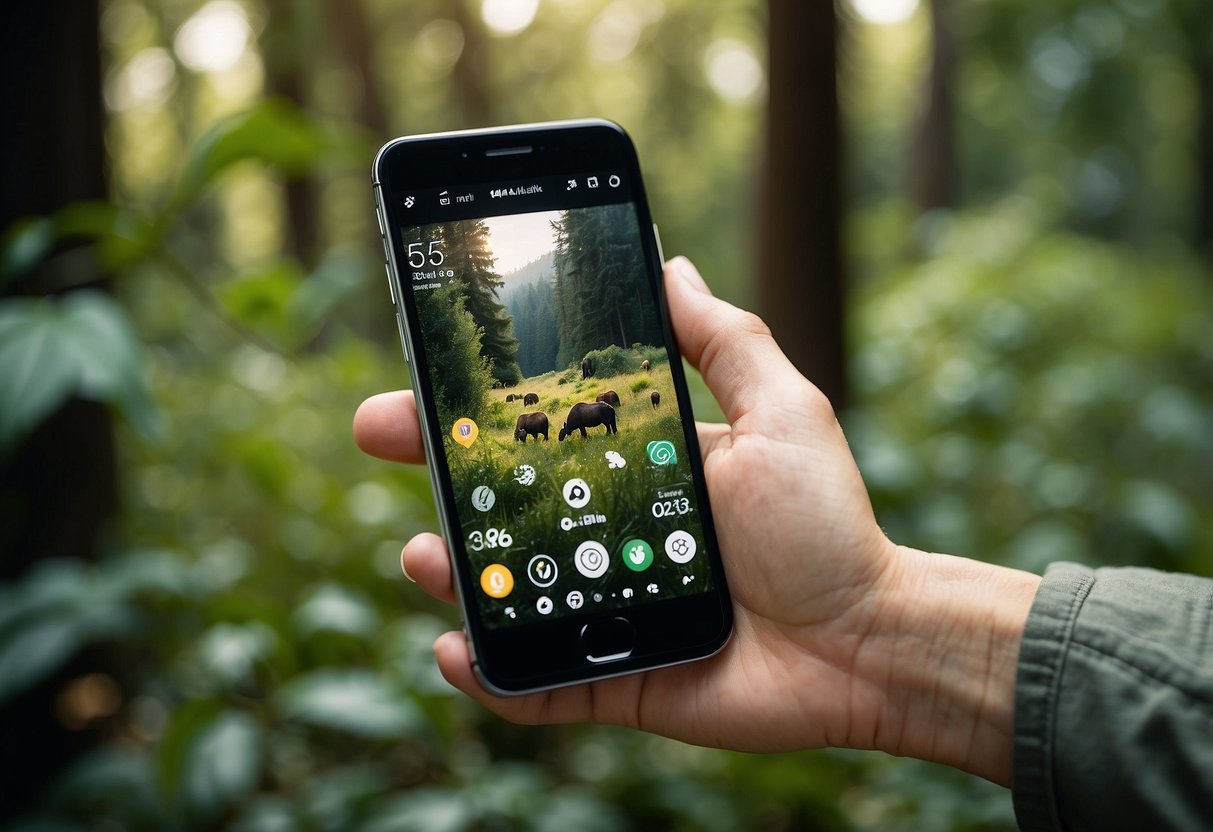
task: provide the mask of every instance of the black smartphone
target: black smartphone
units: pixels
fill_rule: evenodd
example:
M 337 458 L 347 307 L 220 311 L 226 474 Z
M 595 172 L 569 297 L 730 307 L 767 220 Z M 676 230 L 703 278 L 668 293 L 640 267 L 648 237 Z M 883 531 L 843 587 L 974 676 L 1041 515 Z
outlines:
M 700 659 L 720 650 L 732 631 L 732 610 L 712 522 L 686 382 L 666 309 L 661 281 L 662 257 L 632 143 L 620 126 L 593 119 L 406 137 L 387 143 L 376 156 L 372 178 L 392 300 L 420 414 L 430 473 L 476 673 L 488 689 L 505 694 L 528 692 Z

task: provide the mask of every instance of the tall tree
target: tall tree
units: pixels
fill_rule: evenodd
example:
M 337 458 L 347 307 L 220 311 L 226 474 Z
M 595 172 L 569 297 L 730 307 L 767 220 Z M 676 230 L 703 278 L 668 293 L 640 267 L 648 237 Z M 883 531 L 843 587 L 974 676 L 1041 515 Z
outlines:
M 656 313 L 646 298 L 643 261 L 637 247 L 638 225 L 634 209 L 627 203 L 566 211 L 556 223 L 554 304 L 559 325 L 562 364 L 577 361 L 587 352 L 614 344 L 623 347 L 636 343 L 655 343 L 660 337 Z
M 957 61 L 957 42 L 949 21 L 950 6 L 947 0 L 929 0 L 931 27 L 931 64 L 927 73 L 912 138 L 906 173 L 906 186 L 911 203 L 921 212 L 952 205 L 956 196 L 957 164 L 955 134 L 955 84 Z
M 0 54 L 0 109 L 7 125 L 0 135 L 0 235 L 21 217 L 47 215 L 75 201 L 105 199 L 108 191 L 105 165 L 98 2 L 82 0 L 62 4 L 0 3 L 0 28 L 7 40 Z M 75 397 L 42 422 L 18 447 L 0 459 L 0 578 L 12 579 L 42 560 L 58 558 L 98 558 L 118 506 L 116 450 L 111 417 L 104 405 Z M 52 677 L 5 703 L 3 742 L 9 749 L 20 749 L 19 764 L 8 766 L 0 796 L 0 817 L 16 818 L 41 796 L 51 777 L 71 758 L 99 738 L 96 731 L 66 732 L 55 713 L 55 700 L 65 682 L 73 676 L 101 669 L 105 657 L 80 655 Z M 68 287 L 105 286 L 100 272 L 86 252 L 69 244 L 32 274 L 3 288 L 4 295 L 56 295 Z
M 494 379 L 506 386 L 517 384 L 522 378 L 517 363 L 518 342 L 514 335 L 511 317 L 499 299 L 498 293 L 503 284 L 494 267 L 495 260 L 490 249 L 488 226 L 480 219 L 459 221 L 442 224 L 439 231 L 444 243 L 444 267 L 454 270 L 463 287 L 467 309 L 482 332 L 481 354 L 491 362 L 491 371 Z
M 311 4 L 290 0 L 268 0 L 269 15 L 260 42 L 266 69 L 266 93 L 286 98 L 304 110 L 310 109 L 311 68 L 315 60 L 316 22 Z M 283 197 L 286 211 L 285 248 L 306 268 L 312 268 L 317 264 L 321 250 L 320 183 L 309 173 L 283 183 Z
M 478 327 L 466 307 L 466 299 L 459 281 L 451 281 L 439 288 L 418 292 L 416 298 L 428 363 L 430 378 L 440 416 L 452 421 L 462 417 L 478 419 L 483 408 L 485 394 L 491 383 L 489 362 L 483 357 L 481 347 L 482 329 Z M 451 428 L 449 424 L 442 426 L 444 433 Z
M 845 382 L 843 316 L 844 278 L 841 248 L 841 152 L 839 111 L 836 87 L 836 21 L 833 3 L 798 0 L 768 0 L 769 90 L 756 280 L 759 311 L 793 363 L 831 399 L 837 409 L 845 405 Z

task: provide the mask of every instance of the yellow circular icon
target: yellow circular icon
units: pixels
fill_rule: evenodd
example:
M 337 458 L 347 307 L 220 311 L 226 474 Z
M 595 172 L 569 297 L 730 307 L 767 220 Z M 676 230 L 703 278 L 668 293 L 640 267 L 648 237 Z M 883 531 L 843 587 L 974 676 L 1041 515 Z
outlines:
M 454 424 L 451 431 L 453 439 L 459 444 L 466 448 L 471 446 L 475 442 L 478 435 L 478 427 L 474 421 L 469 418 L 464 417 L 457 420 Z
M 488 595 L 494 598 L 503 598 L 510 594 L 514 586 L 514 579 L 509 569 L 502 564 L 494 563 L 484 569 L 480 578 L 480 583 L 483 591 Z

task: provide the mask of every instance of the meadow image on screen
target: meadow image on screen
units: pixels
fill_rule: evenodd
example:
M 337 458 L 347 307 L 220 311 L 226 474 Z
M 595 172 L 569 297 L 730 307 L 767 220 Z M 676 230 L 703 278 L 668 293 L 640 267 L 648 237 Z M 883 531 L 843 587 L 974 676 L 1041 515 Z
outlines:
M 513 589 L 501 597 L 478 595 L 489 627 L 539 618 L 534 602 L 546 593 L 556 597 L 556 614 L 567 614 L 566 596 L 580 591 L 586 605 L 618 606 L 707 590 L 711 584 L 703 559 L 680 564 L 665 556 L 661 546 L 671 532 L 683 530 L 703 541 L 681 422 L 657 307 L 644 262 L 635 209 L 627 204 L 456 221 L 405 229 L 405 243 L 432 388 L 461 526 L 475 576 L 492 563 L 505 565 L 514 577 Z M 605 574 L 588 578 L 572 566 L 573 552 L 586 540 L 600 542 L 612 562 Z M 528 562 L 537 552 L 549 555 L 557 565 L 560 580 L 549 588 L 525 579 Z M 623 547 L 643 540 L 656 555 L 641 566 L 624 564 Z M 572 478 L 584 482 L 589 500 L 568 500 L 564 488 Z

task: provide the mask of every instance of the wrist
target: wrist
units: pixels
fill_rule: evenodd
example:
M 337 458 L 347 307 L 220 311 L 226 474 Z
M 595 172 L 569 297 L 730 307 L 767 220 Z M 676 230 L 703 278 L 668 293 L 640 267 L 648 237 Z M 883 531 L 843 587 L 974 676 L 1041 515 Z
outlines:
M 854 737 L 855 744 L 950 765 L 1007 786 L 1010 782 L 1016 669 L 1022 632 L 1040 579 L 1033 574 L 968 559 L 898 547 L 893 564 L 884 575 L 870 630 L 855 658 L 855 676 L 876 692 L 873 723 L 865 736 Z

